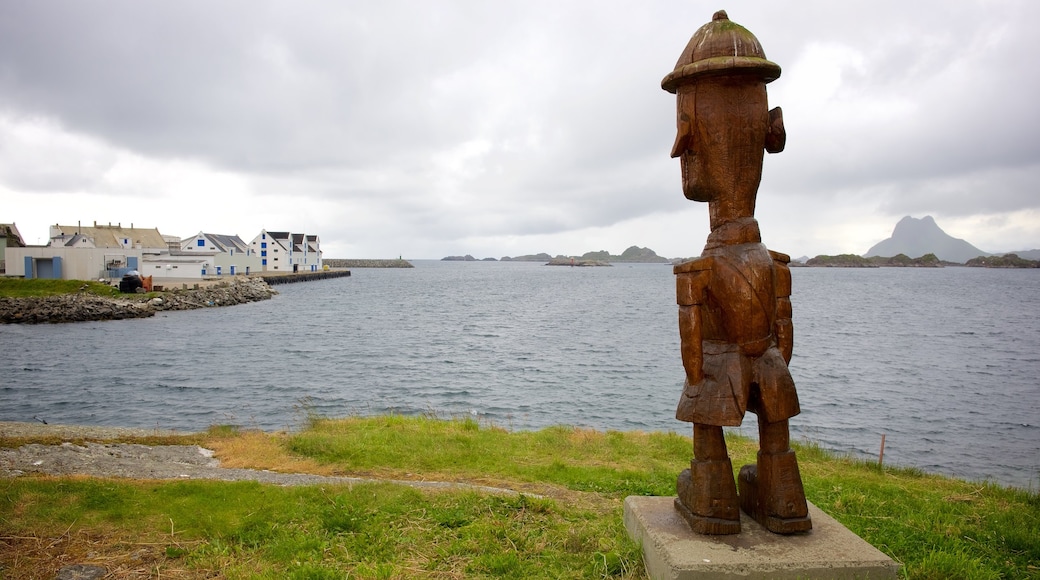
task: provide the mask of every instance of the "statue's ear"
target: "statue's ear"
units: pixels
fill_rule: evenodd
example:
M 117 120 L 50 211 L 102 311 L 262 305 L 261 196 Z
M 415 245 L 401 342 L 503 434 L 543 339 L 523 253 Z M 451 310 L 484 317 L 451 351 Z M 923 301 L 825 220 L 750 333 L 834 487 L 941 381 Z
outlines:
M 786 132 L 783 121 L 782 108 L 776 107 L 769 111 L 769 125 L 765 142 L 765 150 L 769 153 L 778 153 L 784 150 L 786 142 Z

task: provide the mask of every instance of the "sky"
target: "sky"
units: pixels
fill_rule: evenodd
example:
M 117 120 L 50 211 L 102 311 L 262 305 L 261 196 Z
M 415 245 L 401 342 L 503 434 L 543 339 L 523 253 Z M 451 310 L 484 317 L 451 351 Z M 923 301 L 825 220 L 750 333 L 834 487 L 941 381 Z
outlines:
M 659 88 L 693 33 L 719 8 L 754 33 L 783 75 L 768 86 L 770 106 L 782 106 L 788 136 L 786 151 L 766 157 L 756 214 L 767 246 L 795 257 L 863 252 L 890 235 L 900 217 L 932 215 L 943 230 L 990 253 L 1040 248 L 1040 109 L 1037 105 L 1040 3 L 1033 0 L 946 0 L 847 2 L 828 0 L 669 1 L 413 0 L 222 0 L 0 0 L 0 223 L 16 223 L 27 244 L 47 244 L 48 224 L 131 224 L 186 238 L 201 232 L 238 235 L 248 242 L 263 229 L 320 235 L 325 257 L 433 259 L 467 253 L 479 258 L 543 253 L 573 255 L 640 245 L 669 258 L 700 255 L 708 232 L 707 205 L 683 198 L 678 161 L 668 156 L 675 136 L 675 97 Z

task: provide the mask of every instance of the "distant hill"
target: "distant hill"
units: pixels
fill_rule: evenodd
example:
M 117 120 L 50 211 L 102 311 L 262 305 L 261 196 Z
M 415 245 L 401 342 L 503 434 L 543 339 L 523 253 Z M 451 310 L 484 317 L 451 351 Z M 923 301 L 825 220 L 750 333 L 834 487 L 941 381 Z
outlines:
M 1003 256 L 982 256 L 968 260 L 966 265 L 970 267 L 1005 268 L 1040 268 L 1040 261 L 1036 260 L 1025 259 L 1015 254 L 1011 253 Z
M 544 253 L 514 257 L 502 257 L 500 261 L 539 261 L 548 262 L 552 260 L 570 264 L 571 259 L 589 262 L 608 262 L 615 263 L 619 262 L 640 263 L 669 263 L 669 259 L 657 255 L 652 249 L 635 246 L 631 246 L 620 255 L 613 255 L 605 250 L 587 252 L 580 256 L 568 256 L 558 255 L 553 258 Z
M 548 253 L 540 253 L 538 254 L 526 255 L 514 257 L 506 256 L 501 258 L 501 261 L 521 261 L 544 262 L 549 262 L 552 258 Z
M 1024 250 L 1012 252 L 1008 252 L 1008 254 L 1014 254 L 1023 259 L 1032 260 L 1040 260 L 1040 249 L 1034 249 L 1030 250 Z
M 932 253 L 942 261 L 965 263 L 970 259 L 990 254 L 979 249 L 962 239 L 954 238 L 943 231 L 930 215 L 920 219 L 906 216 L 897 223 L 891 237 L 872 246 L 864 255 L 865 257 L 880 256 L 892 256 L 903 254 L 913 257 Z
M 668 259 L 657 255 L 652 249 L 632 246 L 624 251 L 621 255 L 612 255 L 605 250 L 585 253 L 580 258 L 585 260 L 612 262 L 653 263 L 668 263 Z
M 911 258 L 904 254 L 899 254 L 892 257 L 882 257 L 878 256 L 867 258 L 852 254 L 830 255 L 820 255 L 808 260 L 803 264 L 797 265 L 807 267 L 854 268 L 905 267 L 925 267 L 936 268 L 943 267 L 942 262 L 933 254 L 929 253 L 917 258 Z M 790 263 L 793 267 L 796 262 Z

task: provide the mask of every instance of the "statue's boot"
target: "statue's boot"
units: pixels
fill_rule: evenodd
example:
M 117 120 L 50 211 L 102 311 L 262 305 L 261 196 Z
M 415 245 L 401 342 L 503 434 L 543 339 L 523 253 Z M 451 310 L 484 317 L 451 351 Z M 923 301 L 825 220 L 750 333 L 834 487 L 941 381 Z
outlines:
M 690 469 L 684 470 L 679 476 L 677 486 L 678 496 L 675 501 L 675 508 L 686 520 L 694 532 L 713 535 L 736 534 L 740 532 L 740 524 L 739 501 L 731 461 L 727 459 L 704 461 L 692 460 Z
M 788 534 L 809 531 L 812 527 L 803 486 L 794 450 L 778 453 L 758 453 L 757 465 L 746 465 L 742 467 L 738 478 L 741 509 L 773 533 Z

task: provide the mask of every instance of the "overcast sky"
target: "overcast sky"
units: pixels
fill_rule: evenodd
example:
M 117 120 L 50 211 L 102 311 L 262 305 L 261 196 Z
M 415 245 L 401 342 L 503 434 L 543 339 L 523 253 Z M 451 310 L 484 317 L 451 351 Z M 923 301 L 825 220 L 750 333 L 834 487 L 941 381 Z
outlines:
M 770 106 L 783 106 L 788 136 L 786 152 L 767 156 L 757 212 L 767 246 L 794 256 L 862 252 L 889 235 L 900 217 L 932 215 L 944 230 L 990 252 L 1040 248 L 1040 77 L 1038 73 L 1040 3 L 1034 0 L 857 2 L 764 0 L 714 4 L 694 1 L 424 1 L 0 0 L 0 222 L 15 222 L 29 244 L 47 243 L 47 224 L 131 223 L 186 238 L 200 231 L 252 238 L 262 229 L 319 234 L 327 257 L 432 259 L 461 253 L 494 258 L 534 253 L 567 254 L 645 246 L 666 257 L 699 255 L 708 232 L 707 206 L 682 197 L 678 161 L 668 158 L 675 132 L 675 98 L 659 87 L 694 31 L 720 9 L 753 32 L 784 73 L 768 87 Z

